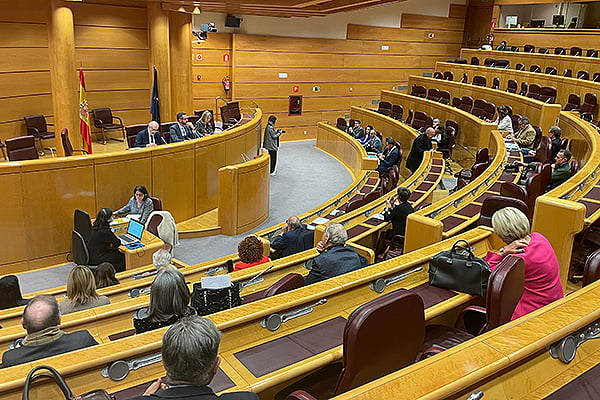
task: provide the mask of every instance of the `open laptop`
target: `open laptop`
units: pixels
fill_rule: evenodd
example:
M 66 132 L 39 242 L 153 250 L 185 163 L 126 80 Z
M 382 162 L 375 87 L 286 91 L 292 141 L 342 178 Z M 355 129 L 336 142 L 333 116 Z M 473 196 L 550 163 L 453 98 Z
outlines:
M 122 245 L 126 245 L 134 243 L 140 242 L 144 229 L 144 225 L 137 220 L 131 219 L 128 224 L 127 233 L 117 236 L 120 240 Z

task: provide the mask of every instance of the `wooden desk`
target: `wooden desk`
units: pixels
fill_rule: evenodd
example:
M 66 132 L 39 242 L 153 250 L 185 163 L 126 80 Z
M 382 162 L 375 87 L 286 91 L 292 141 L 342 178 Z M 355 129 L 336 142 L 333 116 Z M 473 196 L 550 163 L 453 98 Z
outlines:
M 129 249 L 124 246 L 119 246 L 119 250 L 125 254 L 126 266 L 127 270 L 138 268 L 144 266 L 152 265 L 153 263 L 152 255 L 164 246 L 164 241 L 145 230 L 143 231 L 141 242 L 144 246 L 136 249 Z

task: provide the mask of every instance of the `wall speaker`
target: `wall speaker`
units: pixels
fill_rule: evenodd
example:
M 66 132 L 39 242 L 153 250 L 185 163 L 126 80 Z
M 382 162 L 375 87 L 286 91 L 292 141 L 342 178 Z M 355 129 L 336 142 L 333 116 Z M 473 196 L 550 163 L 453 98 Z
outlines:
M 239 28 L 241 23 L 241 18 L 236 17 L 232 15 L 227 15 L 225 23 L 225 27 L 228 27 Z

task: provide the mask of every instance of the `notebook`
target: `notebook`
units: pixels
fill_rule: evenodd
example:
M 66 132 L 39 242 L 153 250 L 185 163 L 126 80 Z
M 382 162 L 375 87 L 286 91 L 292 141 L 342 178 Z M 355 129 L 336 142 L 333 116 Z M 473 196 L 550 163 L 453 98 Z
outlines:
M 140 241 L 144 230 L 144 225 L 138 221 L 133 219 L 130 219 L 127 230 L 127 233 L 117 236 L 120 240 L 122 245 L 125 245 L 138 242 Z

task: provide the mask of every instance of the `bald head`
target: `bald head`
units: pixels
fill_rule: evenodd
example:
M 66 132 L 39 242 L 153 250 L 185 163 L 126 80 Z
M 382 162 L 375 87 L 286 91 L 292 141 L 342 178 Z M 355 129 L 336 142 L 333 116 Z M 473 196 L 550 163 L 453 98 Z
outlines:
M 38 295 L 33 298 L 24 309 L 22 324 L 28 334 L 38 332 L 52 326 L 58 326 L 60 323 L 60 315 L 57 301 L 53 296 L 47 295 Z
M 430 127 L 426 129 L 425 133 L 429 139 L 433 138 L 434 135 L 435 137 L 435 129 L 431 127 Z
M 298 217 L 296 216 L 292 216 L 288 218 L 287 223 L 291 229 L 295 229 L 300 227 L 302 225 Z

